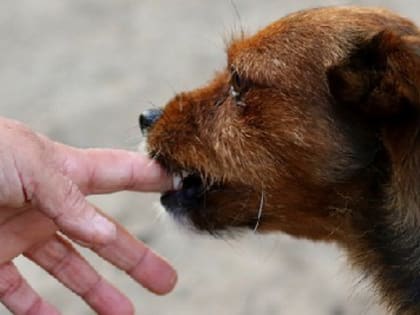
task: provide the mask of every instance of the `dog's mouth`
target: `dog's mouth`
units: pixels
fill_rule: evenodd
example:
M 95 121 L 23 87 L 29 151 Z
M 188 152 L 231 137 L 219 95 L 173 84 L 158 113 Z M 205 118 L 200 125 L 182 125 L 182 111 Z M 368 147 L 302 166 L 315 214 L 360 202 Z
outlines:
M 172 173 L 173 183 L 173 189 L 164 193 L 161 197 L 161 203 L 168 211 L 177 213 L 184 210 L 200 206 L 201 202 L 204 197 L 206 190 L 205 186 L 201 177 L 199 173 L 193 172 L 183 171 L 179 173 Z
M 177 167 L 175 163 L 168 163 L 167 159 L 165 161 L 158 159 L 160 163 L 172 177 L 172 189 L 163 193 L 160 200 L 165 209 L 176 216 L 186 215 L 191 214 L 192 211 L 199 211 L 205 209 L 206 205 L 206 195 L 211 192 L 221 188 L 220 184 L 204 179 L 208 177 L 195 170 L 187 170 Z
M 199 171 L 198 168 L 191 167 L 187 168 L 183 167 L 176 161 L 167 157 L 160 156 L 155 158 L 172 177 L 173 182 L 172 189 L 163 193 L 160 199 L 162 205 L 175 219 L 188 227 L 192 227 L 196 231 L 206 231 L 214 235 L 223 231 L 227 231 L 231 228 L 250 228 L 254 229 L 259 224 L 260 218 L 254 210 L 250 211 L 246 210 L 249 208 L 253 209 L 261 203 L 260 196 L 251 185 L 248 185 L 225 181 Z

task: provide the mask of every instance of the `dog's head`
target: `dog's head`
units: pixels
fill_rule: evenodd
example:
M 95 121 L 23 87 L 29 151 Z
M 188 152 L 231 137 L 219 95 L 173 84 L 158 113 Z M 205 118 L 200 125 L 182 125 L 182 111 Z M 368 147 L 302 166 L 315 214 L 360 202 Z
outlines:
M 174 177 L 174 190 L 165 193 L 160 200 L 166 209 L 177 217 L 188 218 L 197 228 L 214 232 L 234 227 L 247 227 L 261 231 L 281 230 L 290 234 L 315 239 L 338 239 L 346 232 L 347 218 L 368 203 L 383 198 L 383 185 L 389 184 L 392 160 L 397 157 L 391 152 L 399 134 L 409 125 L 418 131 L 418 93 L 420 42 L 416 37 L 417 29 L 412 23 L 386 11 L 354 8 L 324 8 L 305 11 L 288 16 L 269 26 L 254 36 L 233 41 L 228 49 L 226 69 L 218 73 L 210 83 L 194 91 L 181 93 L 169 102 L 164 109 L 147 111 L 140 116 L 142 128 L 148 135 L 148 150 Z

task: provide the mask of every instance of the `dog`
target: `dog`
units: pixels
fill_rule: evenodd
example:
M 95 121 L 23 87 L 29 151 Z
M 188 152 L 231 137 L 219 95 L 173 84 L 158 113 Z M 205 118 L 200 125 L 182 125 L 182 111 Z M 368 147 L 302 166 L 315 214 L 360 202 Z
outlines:
M 161 204 L 176 218 L 190 221 L 196 229 L 217 235 L 239 228 L 246 228 L 263 233 L 280 231 L 299 238 L 335 242 L 348 251 L 350 261 L 371 278 L 391 312 L 398 314 L 420 314 L 420 35 L 417 25 L 385 9 L 349 7 L 326 7 L 306 10 L 291 14 L 270 25 L 253 36 L 234 39 L 227 50 L 227 65 L 207 84 L 195 90 L 178 94 L 162 109 L 144 111 L 139 118 L 142 131 L 147 134 L 147 150 L 174 178 L 174 189 L 161 195 Z

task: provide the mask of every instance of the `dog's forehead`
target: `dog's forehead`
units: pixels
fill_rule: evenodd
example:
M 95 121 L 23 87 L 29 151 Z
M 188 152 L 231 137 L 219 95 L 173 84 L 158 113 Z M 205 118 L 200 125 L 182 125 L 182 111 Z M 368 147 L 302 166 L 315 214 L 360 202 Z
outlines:
M 232 42 L 227 52 L 229 65 L 258 82 L 266 83 L 279 78 L 289 77 L 291 69 L 296 72 L 310 70 L 321 71 L 345 57 L 364 36 L 369 36 L 385 28 L 396 29 L 400 32 L 408 32 L 413 29 L 413 24 L 386 10 L 380 9 L 335 7 L 329 8 L 312 9 L 295 13 L 285 17 L 271 24 L 253 36 L 238 40 Z
M 306 13 L 286 17 L 272 24 L 250 37 L 238 40 L 232 42 L 228 50 L 228 64 L 244 75 L 257 82 L 266 83 L 285 76 L 289 77 L 290 71 L 307 70 L 316 66 L 319 70 L 328 66 L 333 62 L 341 58 L 345 53 L 346 48 L 345 41 L 338 36 L 340 26 L 329 19 L 320 25 L 314 22 L 317 10 Z

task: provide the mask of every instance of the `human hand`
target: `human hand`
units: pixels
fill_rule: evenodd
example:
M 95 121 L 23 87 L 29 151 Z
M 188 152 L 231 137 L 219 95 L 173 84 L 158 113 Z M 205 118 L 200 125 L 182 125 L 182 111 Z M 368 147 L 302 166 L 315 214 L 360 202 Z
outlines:
M 57 143 L 35 133 L 16 121 L 0 118 L 0 300 L 13 314 L 26 314 L 41 315 L 60 314 L 57 310 L 38 295 L 20 274 L 11 260 L 21 253 L 43 268 L 83 299 L 99 314 L 133 314 L 133 306 L 127 298 L 98 274 L 76 250 L 68 239 L 86 246 L 117 267 L 125 271 L 134 279 L 153 292 L 163 294 L 171 291 L 176 281 L 176 273 L 169 264 L 132 236 L 119 224 L 109 219 L 85 199 L 86 194 L 109 193 L 122 190 L 145 191 L 167 190 L 171 185 L 171 181 L 157 164 L 138 154 L 119 150 L 91 149 L 77 149 Z

